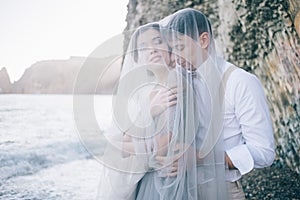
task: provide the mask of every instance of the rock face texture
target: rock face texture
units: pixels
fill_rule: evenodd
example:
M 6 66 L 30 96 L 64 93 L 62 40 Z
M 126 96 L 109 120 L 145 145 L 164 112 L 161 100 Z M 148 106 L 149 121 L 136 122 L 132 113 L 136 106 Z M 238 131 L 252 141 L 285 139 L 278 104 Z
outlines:
M 212 23 L 217 45 L 217 49 L 223 54 L 225 58 L 238 66 L 257 75 L 264 87 L 272 117 L 275 134 L 276 143 L 277 163 L 283 166 L 287 166 L 300 175 L 300 98 L 299 94 L 300 90 L 300 48 L 299 44 L 300 40 L 300 0 L 198 0 L 194 1 L 180 0 L 155 0 L 151 1 L 141 0 L 129 0 L 128 7 L 127 26 L 124 32 L 125 38 L 125 42 L 124 49 L 126 49 L 130 34 L 136 27 L 149 22 L 157 21 L 179 9 L 190 7 L 200 10 L 209 17 Z

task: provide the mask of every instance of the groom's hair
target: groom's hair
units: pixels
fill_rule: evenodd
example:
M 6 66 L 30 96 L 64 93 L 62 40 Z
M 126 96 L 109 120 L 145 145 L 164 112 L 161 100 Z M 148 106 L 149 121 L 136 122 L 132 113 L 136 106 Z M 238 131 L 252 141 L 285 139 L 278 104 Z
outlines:
M 193 39 L 197 41 L 199 36 L 204 32 L 208 32 L 210 37 L 212 37 L 212 31 L 211 24 L 207 17 L 204 14 L 197 10 L 191 8 L 187 8 L 177 11 L 174 15 L 170 20 L 167 25 L 167 28 L 180 33 L 186 35 L 190 36 Z

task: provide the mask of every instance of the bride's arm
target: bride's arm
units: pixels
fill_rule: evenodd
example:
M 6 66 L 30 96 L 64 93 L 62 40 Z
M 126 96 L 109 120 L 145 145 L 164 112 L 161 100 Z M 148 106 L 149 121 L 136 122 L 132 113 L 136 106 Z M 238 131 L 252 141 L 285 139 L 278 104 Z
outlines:
M 174 107 L 176 103 L 176 89 L 175 87 L 167 90 L 164 88 L 159 90 L 155 90 L 150 93 L 150 113 L 152 118 L 158 117 L 162 112 L 168 112 L 169 115 L 170 113 L 170 107 Z M 154 137 L 153 141 L 151 143 L 151 141 L 146 143 L 146 140 L 139 140 L 139 145 L 142 145 L 145 149 L 145 150 L 149 149 L 152 153 L 153 152 L 154 144 L 155 142 L 157 152 L 156 152 L 158 156 L 164 155 L 166 154 L 168 149 L 168 145 L 170 141 L 172 136 L 171 132 L 168 133 L 160 134 Z M 124 156 L 136 155 L 136 150 L 135 145 L 131 137 L 125 133 L 123 137 L 123 143 L 122 147 L 123 155 Z M 150 149 L 149 147 L 147 148 L 147 145 L 150 145 Z
M 156 155 L 159 156 L 163 156 L 167 154 L 169 147 L 170 142 L 172 137 L 172 133 L 170 132 L 167 134 L 159 135 L 155 137 L 155 141 L 157 145 L 157 150 Z
M 125 133 L 123 137 L 122 152 L 124 157 L 130 156 L 131 155 L 135 155 L 135 150 L 133 142 L 131 137 L 126 134 Z

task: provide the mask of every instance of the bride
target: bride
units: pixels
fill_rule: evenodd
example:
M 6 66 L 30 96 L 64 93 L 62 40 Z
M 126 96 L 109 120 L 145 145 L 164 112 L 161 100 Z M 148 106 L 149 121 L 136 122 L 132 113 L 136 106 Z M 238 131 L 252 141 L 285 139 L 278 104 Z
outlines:
M 161 163 L 158 159 L 164 159 L 170 148 L 175 148 L 176 142 L 173 135 L 175 110 L 177 100 L 176 73 L 172 67 L 171 53 L 167 44 L 161 36 L 159 23 L 151 23 L 138 28 L 133 35 L 130 42 L 129 49 L 125 57 L 117 93 L 114 98 L 113 103 L 114 109 L 113 114 L 114 118 L 114 122 L 111 128 L 105 134 L 107 141 L 109 141 L 102 159 L 105 166 L 100 182 L 98 194 L 98 199 L 135 199 L 137 183 L 148 172 L 162 168 L 167 164 L 167 162 Z M 170 170 L 165 175 L 176 173 Z

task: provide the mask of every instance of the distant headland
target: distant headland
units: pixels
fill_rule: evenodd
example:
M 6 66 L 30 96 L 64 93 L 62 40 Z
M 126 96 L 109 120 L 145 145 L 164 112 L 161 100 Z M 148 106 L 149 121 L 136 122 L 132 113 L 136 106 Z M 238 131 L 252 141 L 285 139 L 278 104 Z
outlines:
M 107 94 L 112 93 L 113 88 L 118 81 L 120 73 L 122 59 L 115 56 L 110 56 L 103 58 L 70 57 L 68 60 L 46 60 L 37 62 L 27 68 L 20 79 L 12 83 L 5 67 L 0 70 L 0 94 L 72 94 L 74 90 L 74 86 L 78 77 L 79 73 L 82 73 L 83 69 L 86 77 L 79 87 L 75 89 L 76 93 L 80 93 L 84 94 L 91 93 L 91 91 L 96 94 Z M 94 77 L 96 72 L 98 76 L 96 81 L 89 78 L 89 74 Z

